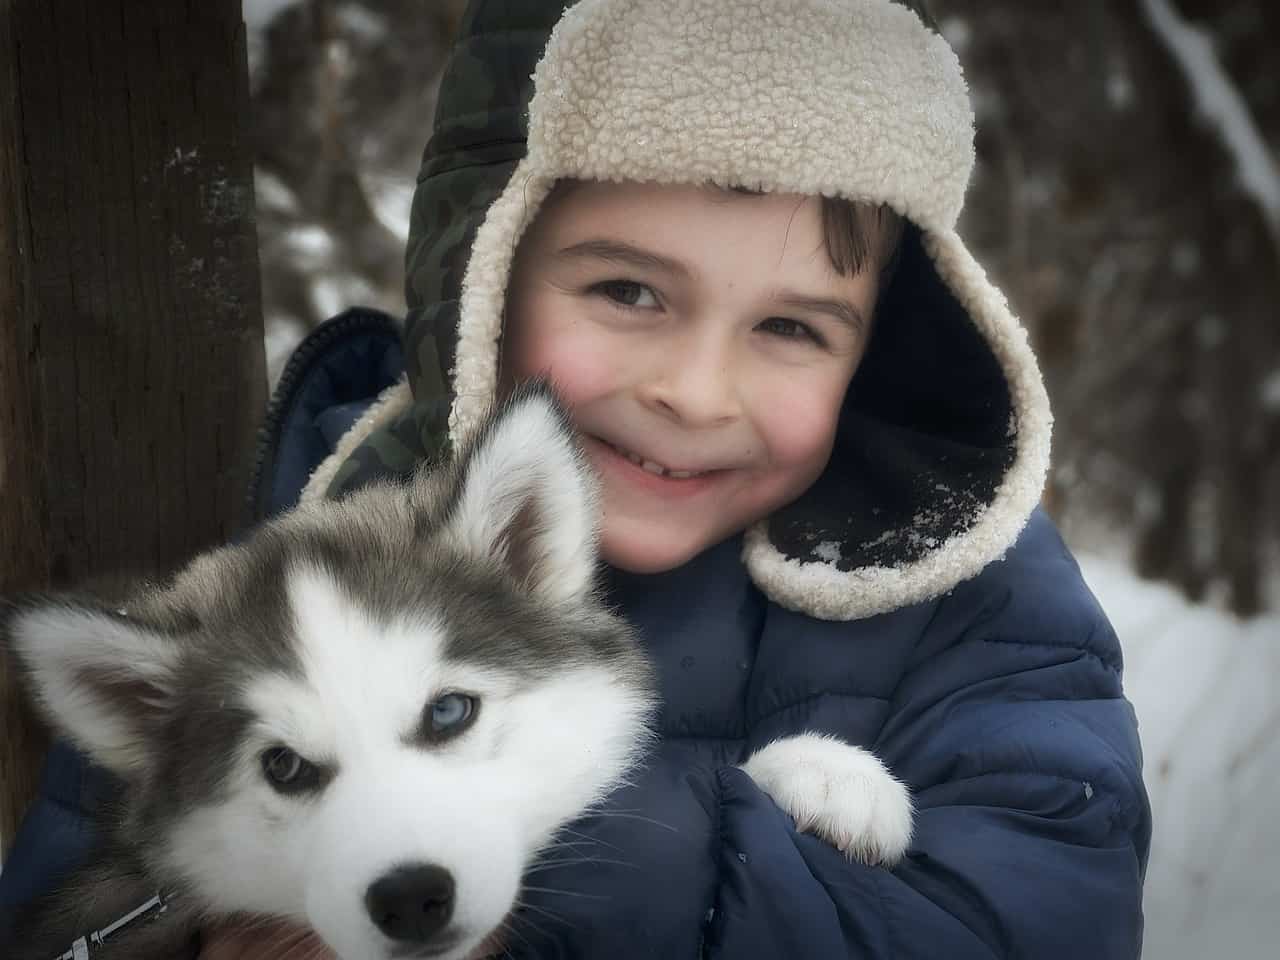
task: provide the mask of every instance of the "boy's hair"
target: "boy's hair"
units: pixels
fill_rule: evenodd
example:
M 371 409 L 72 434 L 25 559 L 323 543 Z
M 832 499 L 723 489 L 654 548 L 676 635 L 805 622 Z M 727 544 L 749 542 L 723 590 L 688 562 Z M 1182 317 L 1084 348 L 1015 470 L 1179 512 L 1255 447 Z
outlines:
M 844 198 L 821 196 L 821 225 L 825 250 L 832 268 L 842 276 L 853 276 L 872 266 L 879 271 L 879 291 L 885 290 L 897 265 L 905 220 L 888 205 L 851 201 Z M 548 200 L 564 196 L 582 181 L 567 178 L 556 181 Z M 747 196 L 761 196 L 764 191 L 739 186 L 723 188 L 713 184 L 706 184 L 713 189 L 724 189 L 728 193 Z
M 890 280 L 898 261 L 904 226 L 904 219 L 888 205 L 852 201 L 844 198 L 821 196 L 821 223 L 824 247 L 832 268 L 842 276 L 853 276 L 874 265 L 879 272 L 879 288 L 882 292 Z M 729 192 L 750 196 L 761 195 L 762 191 L 741 187 L 732 187 Z
M 823 196 L 820 201 L 824 244 L 831 265 L 842 277 L 861 273 L 878 254 L 879 287 L 882 292 L 890 280 L 898 261 L 904 227 L 904 219 L 886 204 L 872 205 Z
M 882 294 L 891 280 L 899 260 L 905 223 L 902 217 L 885 204 L 874 206 L 823 196 L 821 210 L 824 244 L 832 267 L 843 276 L 857 274 L 867 267 L 869 256 L 879 251 L 879 289 Z M 913 11 L 928 28 L 937 32 L 939 27 L 928 9 L 926 0 L 891 0 Z M 868 213 L 874 213 L 874 224 L 868 224 Z

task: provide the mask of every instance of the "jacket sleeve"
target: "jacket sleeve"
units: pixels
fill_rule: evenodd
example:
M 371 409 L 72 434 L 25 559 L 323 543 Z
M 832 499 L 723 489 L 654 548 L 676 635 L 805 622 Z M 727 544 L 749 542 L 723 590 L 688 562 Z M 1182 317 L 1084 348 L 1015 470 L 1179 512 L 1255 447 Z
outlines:
M 59 740 L 52 743 L 46 757 L 37 796 L 25 815 L 0 873 L 0 946 L 5 943 L 19 911 L 26 905 L 55 888 L 56 884 L 84 861 L 97 838 L 95 815 L 119 787 L 106 772 L 94 767 L 67 742 Z
M 742 771 L 729 766 L 719 770 L 720 880 L 716 909 L 707 938 L 710 958 L 807 957 L 925 958 L 1056 957 L 1134 958 L 1141 950 L 1141 891 L 1151 827 L 1134 716 L 1121 691 L 1120 650 L 1115 636 L 1050 524 L 1034 522 L 1014 553 L 942 601 L 895 696 L 875 751 L 911 786 L 916 806 L 915 834 L 906 859 L 893 871 L 849 863 L 831 846 L 795 831 L 790 821 Z

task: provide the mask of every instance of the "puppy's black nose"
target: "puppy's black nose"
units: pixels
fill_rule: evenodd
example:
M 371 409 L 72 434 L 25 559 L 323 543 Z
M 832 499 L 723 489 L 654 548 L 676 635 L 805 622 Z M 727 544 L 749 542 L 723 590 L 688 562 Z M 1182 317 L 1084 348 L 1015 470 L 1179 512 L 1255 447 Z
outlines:
M 450 873 L 441 867 L 428 864 L 418 864 L 396 868 L 371 884 L 365 895 L 366 909 L 376 926 L 392 940 L 424 944 L 447 924 L 451 916 L 454 903 L 454 882 Z

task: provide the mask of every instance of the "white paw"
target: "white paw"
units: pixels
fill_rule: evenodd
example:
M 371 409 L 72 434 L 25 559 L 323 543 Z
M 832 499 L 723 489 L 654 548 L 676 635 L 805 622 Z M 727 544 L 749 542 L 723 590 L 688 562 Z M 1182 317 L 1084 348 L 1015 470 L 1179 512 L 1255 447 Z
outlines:
M 869 865 L 882 864 L 891 866 L 901 860 L 911 839 L 913 810 L 909 792 L 872 753 L 829 736 L 807 733 L 774 741 L 752 755 L 742 768 L 795 822 L 798 830 L 815 834 L 838 848 L 850 858 Z

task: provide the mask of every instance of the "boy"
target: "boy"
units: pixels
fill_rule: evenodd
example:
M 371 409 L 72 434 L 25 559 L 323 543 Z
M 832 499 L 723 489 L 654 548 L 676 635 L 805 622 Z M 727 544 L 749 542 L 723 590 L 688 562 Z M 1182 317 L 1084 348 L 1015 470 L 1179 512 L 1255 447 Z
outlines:
M 409 384 L 388 391 L 314 475 L 303 498 L 338 495 L 382 473 L 402 473 L 466 435 L 496 396 L 528 376 L 551 375 L 603 483 L 602 543 L 609 596 L 641 630 L 661 678 L 660 743 L 646 767 L 598 814 L 582 821 L 530 879 L 503 945 L 516 957 L 1138 956 L 1149 818 L 1133 714 L 1121 693 L 1119 645 L 1037 503 L 1048 460 L 1048 404 L 1024 334 L 954 231 L 972 161 L 972 117 L 955 55 L 910 9 L 882 0 L 584 0 L 560 16 L 559 3 L 474 3 L 447 74 L 415 204 L 410 250 Z M 772 740 L 810 730 L 871 749 L 910 787 L 917 810 L 913 842 L 895 869 L 862 865 L 793 824 L 740 765 Z M 204 958 L 277 956 L 251 936 L 211 935 Z M 524 134 L 525 68 L 540 56 Z

